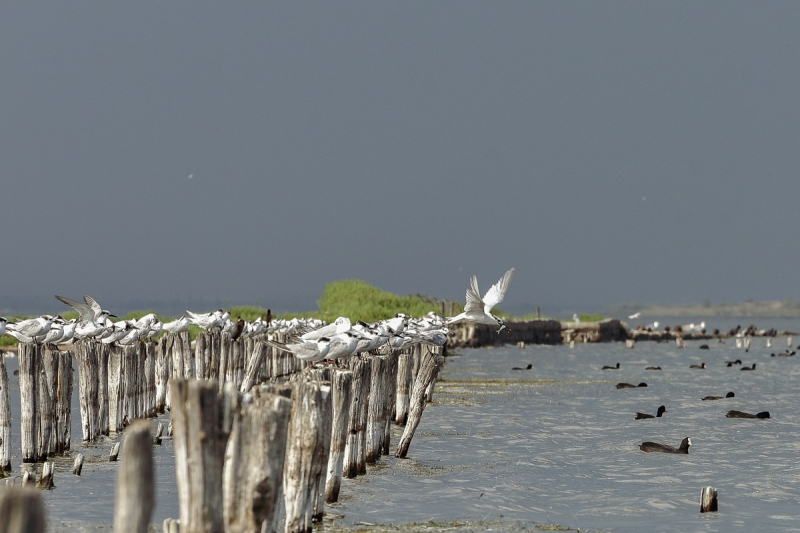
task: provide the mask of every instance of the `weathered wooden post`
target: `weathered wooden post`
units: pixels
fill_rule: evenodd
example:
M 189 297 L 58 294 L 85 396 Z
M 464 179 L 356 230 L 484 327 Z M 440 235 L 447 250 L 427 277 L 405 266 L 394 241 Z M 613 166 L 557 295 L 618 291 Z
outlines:
M 415 381 L 410 403 L 410 409 L 409 418 L 395 454 L 396 458 L 405 458 L 415 431 L 419 423 L 426 404 L 425 399 L 425 391 L 428 385 L 437 375 L 440 368 L 444 361 L 444 357 L 434 353 L 429 349 L 424 351 L 421 365 Z
M 57 351 L 53 351 L 44 346 L 41 351 L 41 369 L 38 386 L 39 394 L 38 400 L 40 417 L 38 438 L 39 456 L 44 459 L 55 451 L 55 442 L 58 431 L 57 423 L 56 394 L 57 390 L 59 355 Z
M 223 497 L 221 491 L 224 456 L 227 437 L 222 430 L 223 415 L 222 406 L 215 383 L 199 380 L 178 380 L 172 382 L 171 387 L 176 475 L 180 508 L 181 533 L 224 531 Z
M 384 379 L 388 362 L 386 356 L 373 356 L 371 360 L 371 379 L 367 415 L 367 425 L 365 435 L 365 445 L 366 449 L 365 458 L 366 464 L 373 464 L 377 462 L 383 447 L 383 440 L 385 433 L 385 403 L 387 399 L 387 393 Z
M 45 461 L 42 470 L 41 475 L 36 484 L 37 488 L 48 490 L 55 488 L 53 480 L 54 468 L 54 462 Z
M 249 355 L 249 358 L 247 364 L 247 369 L 242 380 L 239 390 L 242 393 L 250 392 L 251 389 L 258 381 L 262 366 L 268 355 L 268 346 L 262 342 L 258 342 L 253 350 Z
M 323 391 L 318 383 L 292 382 L 292 404 L 283 477 L 284 498 L 286 510 L 286 532 L 311 532 L 314 507 L 317 502 L 317 491 L 321 478 L 326 470 L 320 461 L 324 447 L 324 438 L 322 434 L 324 410 L 323 403 Z M 328 449 L 323 456 L 327 459 Z
M 326 478 L 325 499 L 327 503 L 337 502 L 340 489 L 343 470 L 343 464 L 348 434 L 347 430 L 349 421 L 351 400 L 351 390 L 353 382 L 353 371 L 338 371 L 333 372 L 331 389 L 332 397 L 332 427 L 330 452 L 328 462 L 328 470 Z
M 702 488 L 701 493 L 701 506 L 700 511 L 701 513 L 710 512 L 714 512 L 718 511 L 718 499 L 717 490 L 710 486 Z
M 383 426 L 384 430 L 383 446 L 381 451 L 382 455 L 389 455 L 390 451 L 391 432 L 392 422 L 395 417 L 398 361 L 398 353 L 392 350 L 387 356 L 387 362 L 386 369 L 384 373 L 384 380 L 385 394 Z
M 40 459 L 38 441 L 40 417 L 38 410 L 39 392 L 39 379 L 41 360 L 41 346 L 31 343 L 20 343 L 18 349 L 19 381 L 21 404 L 21 437 L 22 459 L 23 463 L 31 463 L 36 462 Z
M 397 388 L 395 410 L 395 418 L 394 420 L 397 425 L 405 425 L 407 421 L 410 397 L 409 392 L 412 382 L 413 355 L 409 353 L 400 353 L 398 361 L 397 380 Z
M 678 349 L 684 348 L 684 341 L 683 337 L 679 336 L 677 336 L 676 338 L 675 336 L 676 348 L 680 348 Z
M 71 424 L 73 380 L 72 354 L 68 351 L 59 351 L 59 370 L 56 388 L 57 393 L 56 412 L 57 425 L 55 445 L 55 453 L 64 453 L 71 449 Z
M 113 462 L 117 461 L 120 449 L 121 442 L 119 441 L 113 445 L 109 455 L 109 462 Z
M 78 364 L 79 386 L 79 398 L 83 441 L 87 442 L 95 440 L 103 433 L 103 429 L 108 430 L 108 423 L 103 424 L 101 418 L 101 410 L 104 402 L 100 401 L 99 392 L 102 387 L 106 392 L 105 412 L 108 413 L 107 401 L 108 397 L 108 360 L 104 366 L 98 359 L 99 355 L 97 348 L 98 344 L 90 340 L 82 340 L 75 343 L 75 356 Z M 101 370 L 107 377 L 105 381 L 100 378 Z M 106 350 L 107 356 L 107 345 L 102 345 Z
M 234 415 L 232 430 L 226 449 L 223 479 L 224 514 L 226 530 L 230 532 L 247 531 L 275 532 L 277 527 L 279 502 L 286 450 L 288 425 L 292 402 L 288 398 L 256 389 L 253 395 L 246 395 Z
M 34 489 L 19 487 L 8 487 L 0 491 L 0 516 L 2 520 L 3 530 L 7 533 L 44 533 L 46 523 L 44 509 L 40 492 Z
M 322 521 L 324 510 L 326 483 L 332 436 L 332 420 L 333 416 L 332 393 L 330 381 L 319 384 L 321 396 L 320 421 L 318 429 L 318 437 L 314 452 L 312 475 L 312 493 L 313 507 L 312 520 L 318 522 Z
M 153 509 L 155 504 L 153 459 L 152 454 L 152 442 L 150 434 L 150 422 L 141 419 L 133 422 L 125 431 L 125 452 L 119 470 L 117 479 L 114 521 L 114 533 L 147 533 Z
M 11 470 L 11 412 L 10 399 L 8 389 L 8 378 L 4 355 L 0 352 L 0 472 Z
M 366 436 L 366 420 L 371 372 L 369 360 L 355 356 L 350 359 L 350 368 L 353 373 L 353 382 L 351 390 L 351 401 L 348 428 L 348 434 L 343 466 L 345 478 L 354 478 L 358 475 L 366 472 L 365 452 Z M 361 436 L 363 436 L 363 447 Z
M 82 468 L 84 461 L 84 455 L 79 453 L 76 457 L 74 462 L 73 469 L 73 474 L 76 475 L 80 476 L 81 474 Z
M 114 345 L 109 353 L 108 366 L 109 430 L 110 433 L 116 433 L 122 430 L 123 425 L 124 395 L 124 382 L 123 378 L 124 368 L 124 347 Z
M 155 373 L 155 407 L 156 413 L 163 413 L 166 409 L 166 403 L 168 382 L 171 375 L 172 349 L 174 338 L 173 334 L 168 333 L 160 338 L 157 345 L 154 373 Z
M 156 363 L 158 358 L 157 345 L 151 341 L 146 343 L 142 347 L 142 354 L 144 357 L 144 373 L 142 403 L 143 409 L 139 417 L 156 417 L 157 391 Z

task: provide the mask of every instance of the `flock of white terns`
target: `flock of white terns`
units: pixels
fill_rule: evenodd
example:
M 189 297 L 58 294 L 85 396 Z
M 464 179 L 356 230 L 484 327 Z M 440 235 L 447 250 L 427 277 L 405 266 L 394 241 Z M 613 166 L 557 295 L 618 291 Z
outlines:
M 433 312 L 418 319 L 398 312 L 395 317 L 369 324 L 359 320 L 354 325 L 348 317 L 340 317 L 330 324 L 312 318 L 274 319 L 268 311 L 266 318 L 258 317 L 255 321 L 232 320 L 230 313 L 221 309 L 207 313 L 195 313 L 188 311 L 178 319 L 163 323 L 154 312 L 135 320 L 111 321 L 117 317 L 101 307 L 94 298 L 85 295 L 82 302 L 56 295 L 57 299 L 78 312 L 78 318 L 66 320 L 60 316 L 45 315 L 15 322 L 0 316 L 0 335 L 9 334 L 24 343 L 51 344 L 66 344 L 85 339 L 89 339 L 106 344 L 129 345 L 141 340 L 151 339 L 164 332 L 177 333 L 188 330 L 190 325 L 195 325 L 207 331 L 219 331 L 227 333 L 233 338 L 245 338 L 263 334 L 273 335 L 279 333 L 288 341 L 284 343 L 268 338 L 266 343 L 292 353 L 300 359 L 311 362 L 349 357 L 357 353 L 370 351 L 387 345 L 395 349 L 418 343 L 441 346 L 448 341 L 448 326 L 461 322 L 473 322 L 500 326 L 500 331 L 506 327 L 502 319 L 492 314 L 490 310 L 502 300 L 513 276 L 513 267 L 480 299 L 477 280 L 474 275 L 467 290 L 466 305 L 463 313 L 447 319 Z

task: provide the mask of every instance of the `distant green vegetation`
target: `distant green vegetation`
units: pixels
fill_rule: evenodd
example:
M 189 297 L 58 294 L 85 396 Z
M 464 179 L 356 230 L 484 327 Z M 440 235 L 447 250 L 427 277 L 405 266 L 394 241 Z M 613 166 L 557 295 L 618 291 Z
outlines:
M 421 316 L 431 311 L 440 312 L 441 308 L 432 301 L 426 301 L 422 297 L 409 295 L 405 297 L 398 296 L 381 290 L 361 280 L 341 280 L 327 284 L 318 303 L 323 319 L 331 320 L 339 316 L 348 316 L 352 321 L 361 320 L 370 322 L 393 317 L 395 313 L 404 313 L 414 316 Z

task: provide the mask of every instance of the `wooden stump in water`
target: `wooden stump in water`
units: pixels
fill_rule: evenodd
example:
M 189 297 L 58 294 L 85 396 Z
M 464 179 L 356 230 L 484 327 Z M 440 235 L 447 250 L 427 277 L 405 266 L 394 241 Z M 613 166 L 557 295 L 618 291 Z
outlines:
M 351 397 L 351 389 L 353 382 L 353 373 L 349 371 L 342 371 L 336 370 L 332 378 L 332 426 L 330 452 L 328 460 L 328 470 L 326 478 L 325 499 L 326 503 L 332 503 L 338 500 L 343 470 L 343 464 L 348 434 L 348 425 L 350 413 Z
M 154 473 L 152 451 L 152 442 L 150 434 L 150 422 L 141 419 L 133 422 L 125 431 L 125 452 L 119 470 L 117 479 L 114 521 L 114 533 L 147 533 L 154 505 Z
M 286 533 L 311 531 L 314 508 L 318 498 L 315 489 L 319 487 L 325 468 L 320 461 L 325 438 L 322 434 L 324 410 L 323 391 L 318 383 L 292 382 L 292 404 L 283 477 L 284 498 L 286 511 Z M 325 450 L 325 459 L 329 451 Z
M 101 385 L 106 392 L 106 403 L 107 401 L 108 386 L 107 381 L 101 381 L 101 364 L 99 360 L 98 344 L 90 340 L 81 340 L 75 343 L 75 355 L 78 367 L 79 383 L 79 399 L 83 438 L 83 442 L 92 442 L 101 436 L 103 427 L 107 430 L 108 426 L 107 420 L 104 426 L 101 420 L 101 400 L 99 396 L 99 390 Z M 108 376 L 107 360 L 103 374 Z M 109 412 L 106 404 L 105 413 Z M 107 349 L 106 344 L 102 346 Z
M 109 458 L 109 462 L 113 462 L 117 461 L 120 449 L 121 444 L 118 440 L 113 446 L 110 453 Z
M 163 413 L 166 409 L 166 402 L 168 382 L 171 374 L 171 370 L 172 356 L 171 352 L 174 339 L 174 335 L 169 333 L 160 338 L 158 342 L 154 368 L 155 378 L 155 409 L 156 413 Z
M 626 339 L 625 342 L 626 348 L 631 349 L 633 349 L 635 345 L 635 340 L 633 339 Z
M 353 381 L 351 391 L 351 401 L 348 428 L 348 434 L 345 452 L 343 469 L 345 477 L 353 478 L 366 471 L 365 448 L 366 417 L 371 376 L 371 369 L 369 361 L 355 355 L 350 361 L 350 368 L 353 373 Z M 362 445 L 362 435 L 364 444 Z
M 96 373 L 97 381 L 96 396 L 98 405 L 97 408 L 97 427 L 98 435 L 109 435 L 109 359 L 111 351 L 111 345 L 93 342 L 96 352 L 96 359 L 98 367 Z
M 151 341 L 143 344 L 141 353 L 144 358 L 144 371 L 142 385 L 142 409 L 138 416 L 150 418 L 156 416 L 157 392 L 157 385 L 156 366 L 158 355 L 156 343 Z
M 36 484 L 37 488 L 48 490 L 55 488 L 53 480 L 54 468 L 54 463 L 46 461 L 43 465 L 42 471 L 41 475 Z
M 84 455 L 79 453 L 76 457 L 74 462 L 73 469 L 73 474 L 76 475 L 80 476 L 81 474 L 82 468 L 84 461 Z
M 408 353 L 400 353 L 398 358 L 397 381 L 397 388 L 395 406 L 395 415 L 394 422 L 398 425 L 405 425 L 407 421 L 410 397 L 409 392 L 412 383 L 413 355 Z
M 419 372 L 415 381 L 410 403 L 410 411 L 408 421 L 395 454 L 396 458 L 405 458 L 415 431 L 419 423 L 426 404 L 425 399 L 425 391 L 430 382 L 436 377 L 440 368 L 444 361 L 444 357 L 433 352 L 429 349 L 426 349 L 423 355 L 422 361 Z
M 59 358 L 58 351 L 54 351 L 44 346 L 41 351 L 41 369 L 39 385 L 39 397 L 38 401 L 40 418 L 38 440 L 39 456 L 44 459 L 55 452 L 55 442 L 58 431 L 57 423 L 56 394 L 57 390 Z
M 182 533 L 213 531 L 224 531 L 222 484 L 223 466 L 227 436 L 222 429 L 223 418 L 222 405 L 215 382 L 177 379 L 172 381 L 171 387 L 176 477 L 180 507 L 180 521 Z
M 2 520 L 3 532 L 8 533 L 44 533 L 46 523 L 43 503 L 40 491 L 28 488 L 8 487 L 0 491 L 0 516 Z
M 41 360 L 41 346 L 31 343 L 20 343 L 18 349 L 19 381 L 21 404 L 21 447 L 23 463 L 32 463 L 40 460 L 38 442 L 40 418 L 38 405 L 39 397 L 39 379 Z
M 73 377 L 72 354 L 68 351 L 59 351 L 59 369 L 56 387 L 56 423 L 55 453 L 64 453 L 71 449 L 71 423 L 73 383 Z
M 0 472 L 11 470 L 11 409 L 8 388 L 8 378 L 4 355 L 0 352 Z
M 676 347 L 677 348 L 684 348 L 684 340 L 682 337 L 678 336 L 679 337 L 675 337 Z
M 327 473 L 331 447 L 333 414 L 332 393 L 330 381 L 319 384 L 321 396 L 321 417 L 318 432 L 318 441 L 315 447 L 312 471 L 313 488 L 312 497 L 314 504 L 312 520 L 318 522 L 322 520 L 324 512 Z
M 292 401 L 285 397 L 256 390 L 253 395 L 247 395 L 234 413 L 232 429 L 226 450 L 223 478 L 224 515 L 226 531 L 275 531 L 277 527 L 279 502 L 286 451 L 288 425 Z
M 380 456 L 383 446 L 383 439 L 385 435 L 385 405 L 387 397 L 386 384 L 384 380 L 388 361 L 386 356 L 376 356 L 371 358 L 371 376 L 365 438 L 365 463 L 374 464 Z
M 701 513 L 710 512 L 714 512 L 718 511 L 718 503 L 717 490 L 709 485 L 708 487 L 704 487 L 701 491 L 701 506 L 700 511 Z

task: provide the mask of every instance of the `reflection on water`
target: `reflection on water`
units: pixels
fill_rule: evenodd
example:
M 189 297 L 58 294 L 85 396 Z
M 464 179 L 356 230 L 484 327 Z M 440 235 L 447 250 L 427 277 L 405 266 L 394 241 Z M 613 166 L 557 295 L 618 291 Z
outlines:
M 408 523 L 459 520 L 482 521 L 510 529 L 533 524 L 554 524 L 587 530 L 640 531 L 800 531 L 800 465 L 800 425 L 795 388 L 800 376 L 800 357 L 769 357 L 786 347 L 786 338 L 777 338 L 769 349 L 762 339 L 754 339 L 749 354 L 731 342 L 695 341 L 678 350 L 673 343 L 642 342 L 627 350 L 623 343 L 567 346 L 537 346 L 463 350 L 446 361 L 432 403 L 427 408 L 405 461 L 386 456 L 364 476 L 342 482 L 342 500 L 327 509 L 343 523 Z M 71 459 L 57 460 L 56 489 L 45 493 L 51 530 L 73 530 L 76 524 L 111 525 L 117 464 L 106 462 L 110 443 L 89 447 L 80 446 L 80 427 L 76 379 L 73 421 L 73 451 L 88 454 L 82 477 L 71 475 Z M 158 493 L 153 525 L 178 514 L 171 441 L 156 449 Z M 656 441 L 676 446 L 687 435 L 693 443 L 688 455 L 646 454 L 637 448 L 642 441 Z M 720 513 L 699 514 L 700 489 L 709 484 L 719 490 Z M 16 379 L 11 379 L 15 456 L 13 466 L 19 468 L 19 398 Z M 770 420 L 741 420 L 724 418 L 729 408 L 750 412 L 770 411 Z M 652 413 L 663 403 L 668 411 L 661 419 L 633 420 L 637 411 Z M 738 358 L 746 364 L 759 363 L 754 373 L 726 367 L 724 361 Z M 737 397 L 713 402 L 699 400 L 706 395 L 723 395 L 733 390 Z M 616 382 L 649 383 L 647 388 L 615 389 Z M 621 363 L 621 369 L 601 371 L 602 365 Z M 510 368 L 531 363 L 532 370 L 514 371 Z M 689 369 L 689 365 L 707 362 L 704 370 Z M 395 428 L 391 444 L 397 444 L 400 429 Z M 661 365 L 662 371 L 643 370 L 650 365 Z M 699 344 L 710 344 L 710 350 L 699 350 Z M 10 374 L 17 364 L 8 359 Z

